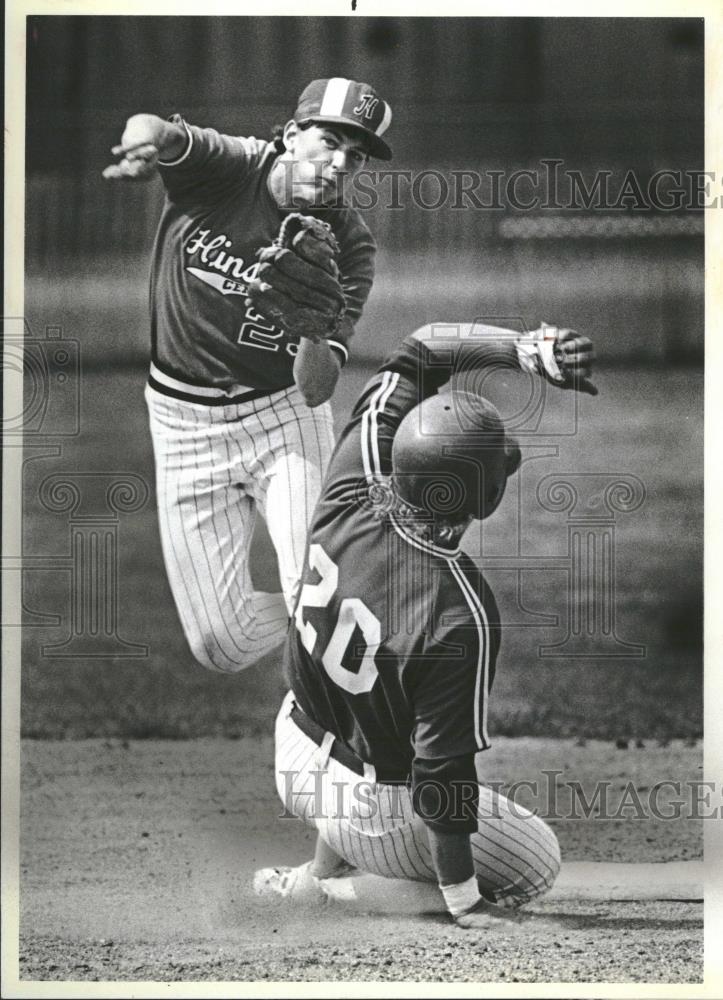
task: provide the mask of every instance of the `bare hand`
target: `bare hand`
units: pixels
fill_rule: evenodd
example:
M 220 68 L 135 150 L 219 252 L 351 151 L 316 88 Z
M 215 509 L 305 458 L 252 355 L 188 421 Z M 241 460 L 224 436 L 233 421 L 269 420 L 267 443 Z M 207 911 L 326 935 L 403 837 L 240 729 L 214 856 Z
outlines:
M 474 909 L 455 918 L 455 924 L 464 929 L 490 929 L 501 923 L 518 925 L 526 918 L 516 909 L 504 907 L 490 903 L 483 899 L 474 907 Z
M 565 382 L 559 384 L 564 388 L 569 388 L 595 396 L 599 393 L 597 388 L 590 380 L 595 354 L 594 348 L 591 340 L 571 329 L 557 329 L 554 348 L 554 356 Z
M 114 180 L 147 181 L 156 176 L 159 151 L 156 146 L 147 142 L 127 143 L 125 135 L 122 142 L 111 149 L 112 155 L 121 157 L 119 163 L 110 165 L 104 170 L 102 175 L 105 179 Z

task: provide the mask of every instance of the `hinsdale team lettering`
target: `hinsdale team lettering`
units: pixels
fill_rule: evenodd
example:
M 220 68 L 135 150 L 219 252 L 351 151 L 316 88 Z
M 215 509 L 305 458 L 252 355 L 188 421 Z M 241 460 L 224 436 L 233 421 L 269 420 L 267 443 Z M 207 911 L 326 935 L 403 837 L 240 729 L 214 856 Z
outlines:
M 246 268 L 243 257 L 237 257 L 225 252 L 232 246 L 232 242 L 225 233 L 211 236 L 211 229 L 203 229 L 186 244 L 185 251 L 191 258 L 197 254 L 200 261 L 210 267 L 234 278 L 246 282 L 253 280 L 259 265 L 256 261 Z

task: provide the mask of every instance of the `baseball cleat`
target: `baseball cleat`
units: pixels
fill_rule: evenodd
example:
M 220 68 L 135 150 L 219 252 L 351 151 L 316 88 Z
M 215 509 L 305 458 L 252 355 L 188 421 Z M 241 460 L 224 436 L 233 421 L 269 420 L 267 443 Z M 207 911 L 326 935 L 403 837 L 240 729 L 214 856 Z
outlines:
M 328 898 L 326 893 L 316 878 L 310 874 L 311 861 L 296 867 L 279 867 L 263 868 L 256 871 L 254 875 L 253 884 L 254 894 L 260 897 L 273 897 L 310 902 L 326 902 Z

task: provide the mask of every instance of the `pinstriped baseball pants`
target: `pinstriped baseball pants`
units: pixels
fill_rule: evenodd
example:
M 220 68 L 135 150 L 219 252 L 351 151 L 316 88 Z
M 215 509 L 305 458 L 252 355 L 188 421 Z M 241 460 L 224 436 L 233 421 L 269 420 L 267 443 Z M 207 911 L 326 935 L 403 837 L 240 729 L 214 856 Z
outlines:
M 329 738 L 321 749 L 289 718 L 294 696 L 289 692 L 278 715 L 275 728 L 277 790 L 286 810 L 314 828 L 334 851 L 361 870 L 385 877 L 437 882 L 425 824 L 413 810 L 409 787 L 374 783 L 374 769 L 367 766 L 367 776 L 361 777 L 328 755 L 333 741 Z M 561 867 L 558 841 L 550 826 L 521 806 L 481 784 L 477 832 L 470 835 L 475 871 L 481 888 L 501 905 L 517 907 L 549 890 Z
M 239 672 L 282 643 L 302 572 L 307 530 L 333 447 L 333 426 L 329 403 L 310 410 L 295 387 L 240 404 L 212 406 L 178 400 L 145 387 L 156 466 L 156 486 L 161 540 L 168 578 L 186 638 L 196 659 L 205 667 L 222 672 Z M 255 591 L 249 573 L 249 551 L 257 510 L 263 515 L 276 551 L 283 594 Z

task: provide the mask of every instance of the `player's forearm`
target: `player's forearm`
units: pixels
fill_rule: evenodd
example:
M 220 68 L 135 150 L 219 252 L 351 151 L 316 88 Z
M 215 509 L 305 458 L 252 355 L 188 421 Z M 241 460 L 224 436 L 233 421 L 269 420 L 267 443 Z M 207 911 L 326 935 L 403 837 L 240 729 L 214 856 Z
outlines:
M 335 353 L 325 341 L 316 343 L 302 337 L 293 368 L 294 381 L 308 406 L 315 407 L 329 400 L 334 392 L 340 371 L 340 363 Z
M 450 375 L 457 371 L 485 367 L 499 367 L 520 369 L 520 360 L 518 346 L 521 336 L 519 332 L 506 328 L 477 323 L 472 324 L 436 323 L 421 328 L 413 333 L 410 338 L 423 346 L 425 367 L 448 369 Z
M 474 872 L 472 853 L 469 834 L 443 831 L 438 828 L 427 827 L 430 849 L 435 869 L 440 885 L 449 885 L 463 882 L 473 876 Z
M 595 350 L 590 339 L 571 330 L 543 324 L 538 329 L 521 333 L 505 328 L 478 323 L 468 324 L 435 323 L 422 328 L 406 339 L 403 346 L 411 346 L 406 360 L 399 355 L 397 361 L 409 368 L 409 355 L 416 356 L 417 365 L 425 370 L 424 379 L 429 382 L 432 390 L 437 389 L 455 374 L 473 369 L 494 367 L 521 370 L 538 375 L 559 388 L 570 388 L 592 395 L 597 395 L 597 389 L 590 381 Z M 418 371 L 412 378 L 421 379 Z
M 519 336 L 515 331 L 481 325 L 437 323 L 423 327 L 406 337 L 398 348 L 379 369 L 397 372 L 419 387 L 420 399 L 435 393 L 456 373 L 473 369 L 494 367 L 521 370 L 516 343 Z
M 461 927 L 474 927 L 478 918 L 476 913 L 481 909 L 489 913 L 489 904 L 481 895 L 474 869 L 470 839 L 468 834 L 446 832 L 428 827 L 430 848 L 439 884 L 449 913 Z
M 188 136 L 186 130 L 181 126 L 163 119 L 157 115 L 141 113 L 133 116 L 128 119 L 122 138 L 122 146 L 127 149 L 144 144 L 148 144 L 156 147 L 162 160 L 173 160 L 180 156 L 185 149 L 188 142 Z

